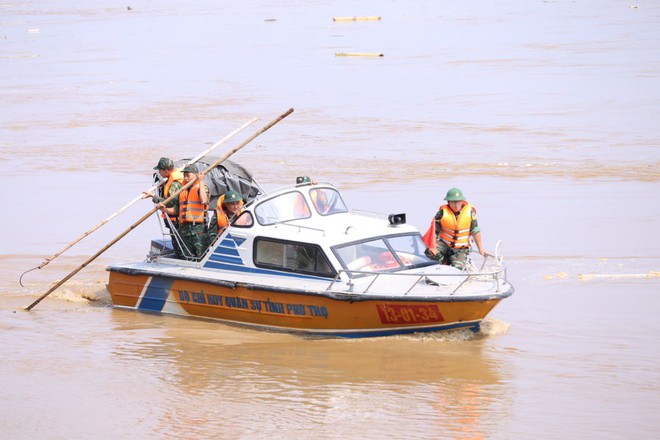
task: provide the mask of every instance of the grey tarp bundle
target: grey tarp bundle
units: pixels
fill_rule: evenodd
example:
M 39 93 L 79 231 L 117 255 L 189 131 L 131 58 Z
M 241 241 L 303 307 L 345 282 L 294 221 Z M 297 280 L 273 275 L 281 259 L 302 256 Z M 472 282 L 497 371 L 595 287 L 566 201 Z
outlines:
M 253 179 L 251 173 L 242 166 L 230 160 L 224 160 L 221 164 L 208 172 L 205 176 L 205 182 L 209 189 L 211 197 L 209 209 L 214 209 L 217 204 L 218 197 L 230 190 L 236 191 L 243 197 L 245 205 L 261 193 L 261 189 L 258 184 Z M 199 173 L 207 169 L 220 158 L 218 157 L 204 156 L 194 164 Z M 183 159 L 175 161 L 175 168 L 183 168 L 190 159 Z

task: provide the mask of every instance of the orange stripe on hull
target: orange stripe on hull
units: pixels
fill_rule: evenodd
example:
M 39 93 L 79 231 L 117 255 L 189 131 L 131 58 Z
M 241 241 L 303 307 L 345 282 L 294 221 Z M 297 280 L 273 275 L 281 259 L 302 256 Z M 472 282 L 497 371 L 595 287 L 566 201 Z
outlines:
M 116 272 L 111 272 L 109 282 L 107 287 L 112 299 L 114 305 L 126 307 L 137 308 L 137 303 L 143 290 L 147 283 L 150 277 L 145 275 L 139 275 L 133 276 Z
M 399 329 L 411 331 L 447 327 L 453 324 L 470 323 L 474 326 L 490 312 L 501 298 L 478 301 L 425 301 L 374 299 L 362 300 L 363 296 L 355 296 L 360 300 L 336 299 L 318 294 L 276 292 L 253 287 L 237 286 L 233 288 L 186 280 L 164 280 L 141 275 L 133 275 L 111 272 L 108 288 L 114 304 L 120 306 L 174 313 L 268 327 L 280 330 L 326 333 L 352 331 L 384 331 Z M 139 296 L 154 289 L 146 283 L 155 284 L 158 279 L 161 291 L 167 284 L 167 291 L 160 292 L 161 308 L 154 308 L 154 302 L 147 303 L 147 295 Z

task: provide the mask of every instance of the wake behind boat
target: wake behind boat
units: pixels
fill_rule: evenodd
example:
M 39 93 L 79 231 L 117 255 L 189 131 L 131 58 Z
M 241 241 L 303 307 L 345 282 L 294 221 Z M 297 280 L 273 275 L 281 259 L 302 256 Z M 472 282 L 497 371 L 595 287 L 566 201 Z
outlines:
M 171 242 L 165 239 L 153 241 L 146 262 L 110 265 L 108 289 L 115 307 L 206 318 L 268 330 L 334 337 L 367 337 L 468 328 L 477 331 L 481 321 L 500 301 L 513 293 L 513 286 L 508 282 L 501 255 L 487 256 L 478 270 L 472 265 L 469 271 L 462 271 L 427 258 L 420 231 L 405 222 L 405 215 L 380 215 L 349 210 L 338 189 L 331 185 L 306 183 L 248 197 L 243 213 L 212 243 L 199 261 L 174 258 Z

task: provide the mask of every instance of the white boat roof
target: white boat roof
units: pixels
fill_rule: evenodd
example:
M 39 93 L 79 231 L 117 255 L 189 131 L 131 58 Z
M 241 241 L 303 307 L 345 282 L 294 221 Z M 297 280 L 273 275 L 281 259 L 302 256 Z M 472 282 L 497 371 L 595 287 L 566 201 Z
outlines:
M 245 209 L 254 211 L 257 216 L 254 228 L 258 228 L 260 232 L 269 235 L 268 230 L 282 239 L 289 239 L 314 243 L 322 242 L 329 246 L 394 234 L 420 232 L 414 227 L 407 224 L 391 224 L 387 215 L 349 210 L 340 200 L 342 207 L 333 212 L 322 214 L 314 207 L 313 197 L 315 193 L 326 192 L 341 197 L 339 191 L 333 186 L 329 184 L 311 184 L 299 186 L 290 186 L 262 195 L 249 204 Z M 309 216 L 298 218 L 290 218 L 291 216 L 284 214 L 282 218 L 269 220 L 264 226 L 259 216 L 260 207 L 272 200 L 288 198 L 290 194 L 302 194 L 309 208 Z

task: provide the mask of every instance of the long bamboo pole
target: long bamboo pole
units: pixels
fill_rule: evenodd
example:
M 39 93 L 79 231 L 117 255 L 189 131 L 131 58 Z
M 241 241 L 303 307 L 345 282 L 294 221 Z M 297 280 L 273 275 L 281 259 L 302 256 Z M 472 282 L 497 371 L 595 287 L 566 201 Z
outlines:
M 155 207 L 134 223 L 127 229 L 120 234 L 99 251 L 89 258 L 81 265 L 58 282 L 25 309 L 29 311 L 41 301 L 71 278 L 90 263 L 147 219 L 159 209 Z M 290 108 L 254 134 L 214 163 L 207 169 L 201 172 L 202 176 L 206 174 L 211 170 L 219 165 L 250 142 L 270 128 L 293 112 L 294 108 Z M 168 203 L 179 195 L 183 191 L 193 185 L 196 181 L 190 181 L 162 202 L 164 204 Z
M 106 218 L 49 258 L 47 258 L 39 265 L 23 273 L 19 279 L 19 283 L 22 287 L 22 279 L 24 275 L 33 270 L 37 269 L 41 269 L 69 249 L 86 237 L 107 223 L 115 217 L 145 197 L 143 193 Z M 190 164 L 194 163 L 220 146 L 240 132 L 258 120 L 258 118 L 254 117 L 230 133 L 222 139 L 206 150 L 199 154 L 194 158 L 186 163 Z M 167 181 L 163 180 L 145 192 L 149 193 L 153 192 Z

